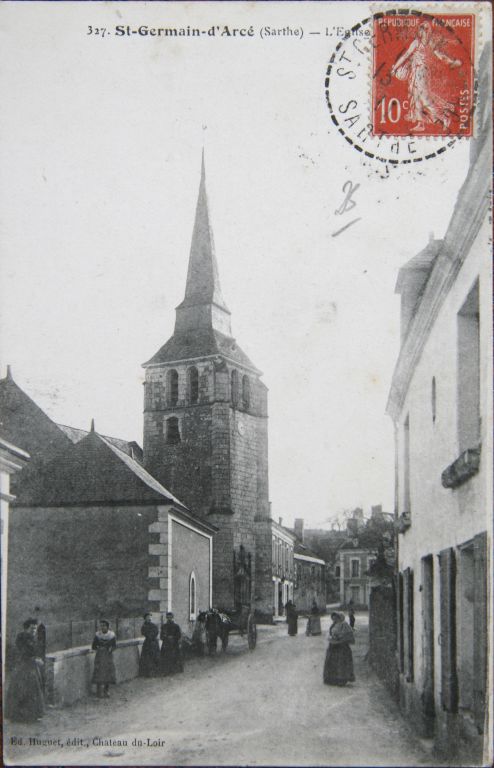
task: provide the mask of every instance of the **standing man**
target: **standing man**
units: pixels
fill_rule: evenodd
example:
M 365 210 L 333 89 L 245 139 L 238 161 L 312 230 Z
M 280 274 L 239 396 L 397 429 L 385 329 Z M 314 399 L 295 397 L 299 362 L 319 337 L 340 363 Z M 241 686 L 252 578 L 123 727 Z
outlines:
M 166 623 L 162 624 L 161 628 L 160 637 L 162 641 L 161 652 L 161 672 L 164 676 L 178 672 L 183 672 L 183 664 L 180 645 L 181 637 L 181 631 L 179 626 L 174 621 L 174 616 L 172 612 L 166 612 Z

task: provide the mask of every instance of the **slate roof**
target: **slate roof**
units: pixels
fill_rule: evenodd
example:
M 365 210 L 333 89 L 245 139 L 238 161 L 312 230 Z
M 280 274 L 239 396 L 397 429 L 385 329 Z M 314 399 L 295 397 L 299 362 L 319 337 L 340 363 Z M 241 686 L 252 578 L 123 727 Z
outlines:
M 22 494 L 22 503 L 37 506 L 105 504 L 110 503 L 174 503 L 185 509 L 183 504 L 167 490 L 136 461 L 96 432 L 90 432 L 80 441 L 71 445 L 63 455 L 49 463 L 39 471 L 39 481 L 26 498 L 27 494 Z
M 10 375 L 0 380 L 0 431 L 4 439 L 30 454 L 31 460 L 22 470 L 12 475 L 11 482 L 12 493 L 18 497 L 30 484 L 35 483 L 39 468 L 64 453 L 72 444 L 70 440 L 42 410 L 16 383 Z
M 196 329 L 187 332 L 175 333 L 159 350 L 153 357 L 143 364 L 143 367 L 164 363 L 211 356 L 224 356 L 257 373 L 261 373 L 239 346 L 234 338 L 227 336 L 212 328 Z
M 228 312 L 222 295 L 215 252 L 213 234 L 210 221 L 205 174 L 204 152 L 203 150 L 201 166 L 201 176 L 191 245 L 185 295 L 181 307 L 194 306 L 200 303 L 213 303 Z
M 142 463 L 143 457 L 143 450 L 136 441 L 129 441 L 105 435 L 102 435 L 106 441 L 118 448 L 125 453 L 138 461 Z M 89 431 L 60 424 L 56 424 L 69 438 L 73 443 L 77 443 L 89 434 Z
M 324 562 L 324 558 L 319 555 L 309 548 L 304 545 L 300 540 L 296 540 L 294 547 L 294 554 L 297 555 L 303 555 L 303 556 L 315 558 Z

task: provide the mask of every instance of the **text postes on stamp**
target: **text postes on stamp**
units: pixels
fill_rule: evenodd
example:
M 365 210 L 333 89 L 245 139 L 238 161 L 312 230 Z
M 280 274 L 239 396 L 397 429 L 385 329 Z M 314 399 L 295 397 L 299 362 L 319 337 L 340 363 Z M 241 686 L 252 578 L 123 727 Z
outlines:
M 372 114 L 373 134 L 397 136 L 473 136 L 473 114 L 475 17 L 472 13 L 440 14 L 398 12 L 375 14 L 373 21 Z

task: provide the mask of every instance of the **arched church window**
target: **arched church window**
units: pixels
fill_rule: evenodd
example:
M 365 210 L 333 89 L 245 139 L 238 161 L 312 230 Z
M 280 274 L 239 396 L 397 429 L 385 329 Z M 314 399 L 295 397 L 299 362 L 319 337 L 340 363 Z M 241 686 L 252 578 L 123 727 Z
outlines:
M 189 402 L 192 404 L 197 404 L 199 397 L 199 376 L 198 371 L 196 367 L 191 367 L 188 371 L 188 390 Z
M 242 399 L 243 407 L 247 409 L 250 407 L 250 380 L 248 376 L 244 375 L 242 379 Z
M 191 621 L 195 620 L 197 616 L 197 599 L 196 580 L 195 573 L 191 572 L 190 576 L 189 585 L 189 616 Z
M 177 417 L 171 417 L 166 420 L 166 442 L 169 444 L 173 444 L 180 443 L 181 439 L 179 427 L 179 421 Z
M 233 405 L 237 405 L 238 401 L 238 374 L 237 370 L 233 369 L 231 373 L 231 400 Z
M 170 405 L 176 405 L 178 401 L 178 373 L 175 369 L 169 370 L 168 381 L 169 401 Z

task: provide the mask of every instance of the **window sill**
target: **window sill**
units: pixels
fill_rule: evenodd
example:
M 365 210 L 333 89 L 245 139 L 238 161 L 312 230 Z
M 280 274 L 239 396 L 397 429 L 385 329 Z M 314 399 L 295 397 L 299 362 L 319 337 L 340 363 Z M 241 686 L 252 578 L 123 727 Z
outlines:
M 445 488 L 454 489 L 466 482 L 473 476 L 478 473 L 480 465 L 480 454 L 481 450 L 480 445 L 475 448 L 470 448 L 462 452 L 459 457 L 442 472 L 441 479 L 442 486 Z

